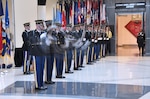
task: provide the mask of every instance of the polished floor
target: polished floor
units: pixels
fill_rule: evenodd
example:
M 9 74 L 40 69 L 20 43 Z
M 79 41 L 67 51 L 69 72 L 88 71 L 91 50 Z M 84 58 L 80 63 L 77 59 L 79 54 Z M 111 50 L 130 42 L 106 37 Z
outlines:
M 59 79 L 55 78 L 55 70 L 54 68 L 53 75 L 53 79 L 56 83 L 53 85 L 45 85 L 49 87 L 48 88 L 48 89 L 44 91 L 39 91 L 35 90 L 34 78 L 34 74 L 28 75 L 23 75 L 22 72 L 22 67 L 14 68 L 7 70 L 8 72 L 0 76 L 0 99 L 25 99 L 29 98 L 36 99 L 149 99 L 150 97 L 150 61 L 149 63 L 150 57 L 141 57 L 136 55 L 134 55 L 138 53 L 133 53 L 133 55 L 123 56 L 124 55 L 118 56 L 108 56 L 99 60 L 92 65 L 88 65 L 84 64 L 85 68 L 84 69 L 83 67 L 81 71 L 76 71 L 75 70 L 73 74 L 65 74 L 64 72 L 65 79 Z

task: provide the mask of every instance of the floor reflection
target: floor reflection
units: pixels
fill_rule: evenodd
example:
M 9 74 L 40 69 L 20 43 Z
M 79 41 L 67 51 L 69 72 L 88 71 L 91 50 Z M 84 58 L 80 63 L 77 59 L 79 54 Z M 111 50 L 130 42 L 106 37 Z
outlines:
M 48 89 L 43 91 L 39 90 L 35 90 L 35 86 L 34 82 L 30 81 L 17 81 L 3 90 L 0 91 L 0 93 L 1 95 L 6 94 L 26 95 L 34 95 L 32 96 L 41 95 L 46 95 L 44 96 L 51 95 L 64 95 L 68 97 L 73 97 L 71 96 L 78 97 L 84 97 L 82 96 L 89 97 L 103 97 L 106 99 L 110 98 L 117 99 L 137 99 L 145 94 L 150 91 L 150 86 L 144 86 L 130 85 L 114 84 L 110 84 L 92 83 L 68 82 L 56 82 L 56 84 L 52 85 L 47 85 L 48 87 Z

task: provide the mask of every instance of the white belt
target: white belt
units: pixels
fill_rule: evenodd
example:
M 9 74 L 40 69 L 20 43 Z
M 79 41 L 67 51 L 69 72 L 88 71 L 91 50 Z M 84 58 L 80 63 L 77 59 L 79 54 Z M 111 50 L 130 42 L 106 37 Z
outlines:
M 102 38 L 98 38 L 98 40 L 102 40 Z
M 83 41 L 86 41 L 86 38 L 83 38 Z
M 92 42 L 94 42 L 94 39 L 92 39 Z
M 95 40 L 95 44 L 96 43 L 99 41 Z

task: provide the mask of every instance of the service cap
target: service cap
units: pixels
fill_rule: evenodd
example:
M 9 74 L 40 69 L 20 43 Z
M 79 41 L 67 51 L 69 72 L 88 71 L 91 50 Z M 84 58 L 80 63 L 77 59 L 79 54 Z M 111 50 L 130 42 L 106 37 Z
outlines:
M 44 21 L 42 20 L 35 20 L 35 23 L 38 24 L 43 24 Z
M 28 22 L 26 23 L 22 24 L 25 26 L 30 26 L 30 22 Z

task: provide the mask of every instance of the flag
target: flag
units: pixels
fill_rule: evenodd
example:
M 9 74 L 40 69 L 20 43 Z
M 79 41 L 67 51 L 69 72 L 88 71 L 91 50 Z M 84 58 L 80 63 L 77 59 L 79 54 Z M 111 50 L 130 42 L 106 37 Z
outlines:
M 3 49 L 2 38 L 2 21 L 0 19 L 0 55 L 2 50 Z
M 91 22 L 91 12 L 92 14 L 91 9 L 91 0 L 87 0 L 87 24 L 88 26 Z
M 84 23 L 84 14 L 85 6 L 85 2 L 83 1 L 81 1 L 81 17 L 80 15 L 81 19 L 81 23 Z
M 0 53 L 3 47 L 3 45 L 2 45 L 2 20 L 0 19 Z M 5 14 L 3 12 L 2 0 L 0 0 L 0 17 Z M 0 54 L 1 54 L 1 53 Z
M 75 14 L 74 9 L 74 1 L 72 1 L 72 9 L 71 7 L 72 11 L 71 22 L 73 28 L 74 26 L 74 12 Z
M 76 1 L 74 1 L 74 25 L 78 24 L 78 2 Z
M 69 9 L 69 24 L 72 24 L 72 18 L 73 12 L 72 8 L 73 4 L 71 0 L 70 2 L 69 6 L 70 4 Z
M 65 1 L 64 8 L 65 6 L 66 17 L 66 21 L 68 25 L 70 22 L 70 5 L 71 7 L 70 2 L 72 1 Z
M 81 4 L 80 0 L 78 0 L 78 24 L 82 23 L 81 22 L 81 7 L 80 4 L 81 6 L 80 2 Z
M 66 27 L 67 21 L 66 23 L 66 18 L 65 5 L 63 1 L 62 8 L 62 27 Z
M 84 14 L 84 23 L 86 23 L 87 19 L 87 0 L 83 1 L 85 3 L 83 4 L 84 6 L 83 10 Z
M 106 5 L 104 4 L 103 3 L 102 12 L 102 21 L 105 22 L 106 20 L 106 14 L 105 16 L 106 13 L 106 9 L 105 11 L 106 7 L 105 9 Z
M 98 0 L 95 0 L 93 3 L 94 15 L 94 19 L 93 17 L 94 21 L 94 24 L 97 24 L 98 22 Z
M 3 11 L 2 0 L 0 0 L 0 16 L 4 15 Z
M 8 5 L 8 0 L 6 0 L 6 4 L 5 13 L 5 29 L 6 35 L 7 35 L 5 39 L 6 39 L 6 46 L 3 46 L 3 50 L 5 54 L 5 52 L 10 56 L 11 55 L 11 51 L 10 44 L 11 46 L 10 42 L 11 44 L 10 37 L 8 34 L 9 34 L 9 18 Z M 3 43 L 3 45 L 4 45 L 4 44 Z M 6 47 L 6 48 L 5 49 L 5 47 Z
M 61 23 L 62 19 L 61 10 L 60 5 L 57 1 L 56 8 L 56 17 L 55 22 L 57 23 Z
M 9 28 L 9 19 L 8 6 L 8 0 L 6 0 L 6 4 L 5 15 L 5 27 L 6 29 Z

